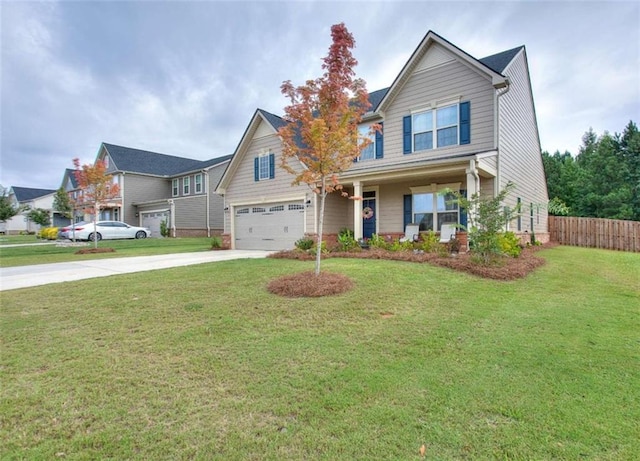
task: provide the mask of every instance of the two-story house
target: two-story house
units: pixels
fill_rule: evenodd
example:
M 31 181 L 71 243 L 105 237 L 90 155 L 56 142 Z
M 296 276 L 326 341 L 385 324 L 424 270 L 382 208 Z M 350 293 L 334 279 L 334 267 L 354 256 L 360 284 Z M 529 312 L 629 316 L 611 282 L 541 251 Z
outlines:
M 107 172 L 113 176 L 113 182 L 119 185 L 119 196 L 103 206 L 100 212 L 102 219 L 120 220 L 132 225 L 147 227 L 152 230 L 152 236 L 160 236 L 161 225 L 164 221 L 171 236 L 208 236 L 220 234 L 223 229 L 223 199 L 214 192 L 217 185 L 230 160 L 230 155 L 203 161 L 114 145 L 102 142 L 95 159 L 105 161 L 107 168 Z M 66 185 L 72 188 L 73 184 L 67 181 Z M 70 176 L 65 173 L 65 181 Z
M 526 52 L 522 46 L 478 60 L 430 30 L 420 43 L 390 87 L 370 93 L 371 108 L 363 121 L 362 132 L 367 134 L 370 123 L 381 123 L 384 130 L 372 138 L 373 143 L 340 179 L 350 194 L 362 200 L 347 200 L 338 194 L 328 195 L 325 216 L 325 233 L 330 236 L 345 227 L 352 229 L 358 239 L 374 234 L 400 236 L 408 223 L 418 223 L 421 231 L 440 230 L 443 224 L 466 224 L 467 216 L 442 191 L 459 191 L 469 197 L 476 193 L 486 197 L 495 196 L 510 180 L 517 187 L 505 206 L 515 207 L 518 203 L 526 214 L 510 225 L 512 230 L 523 235 L 534 231 L 539 240 L 547 239 L 547 192 Z M 293 177 L 277 166 L 282 147 L 277 131 L 286 121 L 263 110 L 256 110 L 218 187 L 225 204 L 225 239 L 233 249 L 290 249 L 298 238 L 317 233 L 319 199 L 305 186 L 291 186 Z
M 52 223 L 56 223 L 59 217 L 54 213 L 53 204 L 56 190 L 25 187 L 12 186 L 9 191 L 9 200 L 13 207 L 23 209 L 20 213 L 3 223 L 3 232 L 10 234 L 17 234 L 23 232 L 34 233 L 40 230 L 41 226 L 35 223 L 28 218 L 28 214 L 30 210 L 41 209 L 48 211 Z

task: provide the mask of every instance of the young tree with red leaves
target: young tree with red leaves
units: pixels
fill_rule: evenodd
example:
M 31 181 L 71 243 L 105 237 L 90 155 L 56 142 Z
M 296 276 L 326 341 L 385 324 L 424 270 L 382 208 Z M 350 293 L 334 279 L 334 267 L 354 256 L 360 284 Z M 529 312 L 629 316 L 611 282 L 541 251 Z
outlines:
M 320 274 L 321 247 L 326 195 L 339 190 L 346 196 L 339 181 L 339 174 L 348 169 L 371 141 L 358 135 L 358 125 L 370 106 L 364 80 L 355 78 L 354 67 L 358 64 L 351 51 L 355 46 L 355 40 L 344 24 L 340 23 L 331 27 L 332 44 L 322 66 L 325 72 L 322 77 L 307 81 L 305 85 L 296 87 L 288 80 L 282 84 L 281 91 L 292 103 L 284 109 L 288 124 L 278 130 L 283 143 L 281 167 L 295 176 L 294 185 L 306 183 L 320 198 L 315 275 Z M 303 163 L 303 170 L 293 169 Z M 372 125 L 373 129 L 380 130 L 380 125 Z
M 118 197 L 120 192 L 118 184 L 112 182 L 113 175 L 107 173 L 107 167 L 104 161 L 98 160 L 92 165 L 87 164 L 81 165 L 79 159 L 76 158 L 72 160 L 75 167 L 74 174 L 83 195 L 83 203 L 90 205 L 94 215 L 93 223 L 94 227 L 93 238 L 95 248 L 97 248 L 97 233 L 96 224 L 98 220 L 101 207 L 108 201 Z

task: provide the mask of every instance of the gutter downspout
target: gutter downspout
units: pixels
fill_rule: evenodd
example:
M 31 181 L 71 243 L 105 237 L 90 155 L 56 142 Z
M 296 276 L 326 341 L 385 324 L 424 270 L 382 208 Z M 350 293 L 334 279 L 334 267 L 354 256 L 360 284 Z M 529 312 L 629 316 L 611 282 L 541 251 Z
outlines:
M 499 145 L 500 127 L 500 112 L 499 108 L 500 98 L 504 95 L 509 92 L 510 88 L 510 82 L 507 78 L 506 82 L 506 86 L 502 92 L 500 90 L 496 90 L 495 95 L 495 117 L 494 144 L 497 152 L 496 161 L 496 172 L 497 176 L 494 185 L 494 196 L 498 194 L 501 188 L 501 170 L 500 161 L 501 153 Z
M 122 183 L 120 188 L 120 192 L 122 200 L 120 221 L 125 222 L 126 222 L 125 215 L 125 173 L 123 170 L 122 175 Z M 137 223 L 138 226 L 141 223 Z
M 205 183 L 204 188 L 206 196 L 206 219 L 207 237 L 211 237 L 210 216 L 210 202 L 209 185 L 208 170 L 202 170 L 203 175 L 203 179 Z

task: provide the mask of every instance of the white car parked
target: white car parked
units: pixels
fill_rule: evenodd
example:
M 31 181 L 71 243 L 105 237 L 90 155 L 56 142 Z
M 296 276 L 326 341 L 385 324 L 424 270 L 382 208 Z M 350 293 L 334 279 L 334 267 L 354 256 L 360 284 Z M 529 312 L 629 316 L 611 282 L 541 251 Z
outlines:
M 75 229 L 75 238 L 78 240 L 92 240 L 96 239 L 99 241 L 105 239 L 143 239 L 151 236 L 151 231 L 147 228 L 132 226 L 120 221 L 97 221 L 95 231 L 93 221 L 80 226 L 76 224 Z M 71 238 L 71 234 L 69 231 L 67 238 Z

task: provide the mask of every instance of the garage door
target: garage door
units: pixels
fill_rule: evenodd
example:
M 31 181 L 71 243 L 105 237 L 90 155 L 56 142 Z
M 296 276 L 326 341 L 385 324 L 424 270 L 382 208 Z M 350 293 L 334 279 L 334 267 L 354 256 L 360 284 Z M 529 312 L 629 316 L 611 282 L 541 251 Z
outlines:
M 237 249 L 281 250 L 295 248 L 295 242 L 304 236 L 304 206 L 301 201 L 297 202 L 265 204 L 243 207 L 235 207 L 235 245 Z
M 166 221 L 168 224 L 169 218 L 169 211 L 162 211 L 160 212 L 145 212 L 141 213 L 142 219 L 142 227 L 150 228 L 151 232 L 151 237 L 161 237 L 160 226 L 161 222 Z

